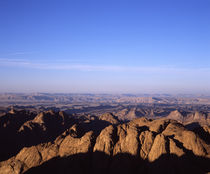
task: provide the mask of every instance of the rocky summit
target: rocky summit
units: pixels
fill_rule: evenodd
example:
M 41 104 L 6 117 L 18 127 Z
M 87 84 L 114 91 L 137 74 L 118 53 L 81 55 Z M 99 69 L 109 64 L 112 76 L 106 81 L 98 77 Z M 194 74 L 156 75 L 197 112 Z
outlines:
M 210 136 L 210 126 L 205 126 L 194 129 L 190 129 L 181 123 L 183 119 L 177 110 L 168 117 L 154 120 L 143 117 L 126 122 L 120 121 L 117 117 L 110 113 L 104 114 L 98 117 L 90 116 L 77 116 L 69 115 L 64 112 L 47 111 L 37 114 L 21 111 L 7 113 L 0 117 L 0 136 L 1 140 L 0 147 L 0 174 L 22 174 L 53 173 L 57 174 L 64 173 L 130 173 L 143 173 L 148 174 L 159 173 L 163 174 L 192 173 L 204 174 L 210 172 L 210 144 L 209 140 Z M 197 113 L 191 117 L 197 118 L 201 116 Z M 173 120 L 176 116 L 181 121 Z

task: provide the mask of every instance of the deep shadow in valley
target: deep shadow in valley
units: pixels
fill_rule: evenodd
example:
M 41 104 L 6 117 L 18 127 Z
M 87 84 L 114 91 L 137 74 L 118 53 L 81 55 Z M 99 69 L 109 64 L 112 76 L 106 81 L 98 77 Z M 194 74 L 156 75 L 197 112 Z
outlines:
M 126 153 L 118 154 L 114 156 L 109 156 L 102 152 L 93 152 L 91 153 L 82 154 L 82 153 L 62 158 L 58 157 L 52 159 L 44 163 L 40 166 L 29 169 L 25 174 L 47 173 L 54 174 L 58 174 L 60 173 L 65 174 L 69 173 L 90 174 L 97 173 L 108 174 L 106 173 L 114 174 L 119 173 L 123 174 L 132 173 L 141 173 L 148 174 L 152 173 L 171 174 L 185 174 L 187 173 L 204 174 L 210 171 L 210 160 L 206 158 L 199 157 L 194 155 L 190 156 L 186 155 L 179 157 L 175 155 L 163 155 L 153 162 L 149 162 L 140 158 Z
M 195 122 L 188 124 L 185 126 L 188 130 L 192 130 L 194 132 L 202 139 L 208 144 L 210 144 L 210 137 L 208 132 L 204 130 L 204 129 L 198 122 Z

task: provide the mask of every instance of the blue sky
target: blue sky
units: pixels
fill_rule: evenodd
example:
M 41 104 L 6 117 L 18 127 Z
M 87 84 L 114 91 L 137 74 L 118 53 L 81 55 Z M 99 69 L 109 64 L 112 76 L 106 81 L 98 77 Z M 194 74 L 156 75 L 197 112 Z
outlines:
M 103 93 L 195 93 L 210 94 L 210 0 L 204 0 L 100 0 L 17 0 L 1 0 L 0 6 L 0 92 L 80 92 Z

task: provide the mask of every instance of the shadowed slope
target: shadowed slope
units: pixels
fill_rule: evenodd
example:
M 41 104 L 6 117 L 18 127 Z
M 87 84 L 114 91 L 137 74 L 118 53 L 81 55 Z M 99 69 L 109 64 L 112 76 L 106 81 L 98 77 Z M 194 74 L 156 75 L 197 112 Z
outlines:
M 168 174 L 184 174 L 188 173 L 195 174 L 204 174 L 210 171 L 210 167 L 209 164 L 210 160 L 206 158 L 194 156 L 188 156 L 186 155 L 179 157 L 173 154 L 169 155 L 161 155 L 159 158 L 152 162 L 148 162 L 147 160 L 143 160 L 140 158 L 131 155 L 127 153 L 121 153 L 116 155 L 112 157 L 102 152 L 95 152 L 93 153 L 82 153 L 73 155 L 63 158 L 58 157 L 54 158 L 38 167 L 32 168 L 24 173 L 27 174 L 48 173 L 53 174 L 58 174 L 60 173 L 65 174 L 69 173 L 90 174 L 88 173 L 94 174 L 98 173 L 107 174 L 114 174 L 119 173 L 123 174 L 132 173 L 140 173 L 151 174 L 155 173 Z M 109 159 L 109 162 L 104 164 L 104 159 Z

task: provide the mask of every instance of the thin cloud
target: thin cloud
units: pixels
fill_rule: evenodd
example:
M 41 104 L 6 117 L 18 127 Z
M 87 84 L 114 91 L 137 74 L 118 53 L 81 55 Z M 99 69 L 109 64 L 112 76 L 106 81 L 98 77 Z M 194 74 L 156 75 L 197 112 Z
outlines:
M 119 72 L 148 73 L 176 73 L 174 74 L 180 73 L 178 74 L 187 73 L 199 73 L 210 74 L 210 68 L 197 68 L 193 69 L 188 68 L 158 67 L 150 67 L 130 66 L 123 66 L 103 65 L 98 65 L 78 64 L 69 63 L 67 62 L 63 63 L 58 61 L 58 63 L 54 63 L 34 62 L 23 59 L 14 59 L 0 58 L 0 66 L 4 66 L 9 67 L 13 66 L 18 67 L 29 68 L 47 70 L 66 70 L 87 71 L 94 71 L 98 72 L 102 71 L 107 72 Z
M 35 52 L 14 52 L 12 53 L 7 54 L 9 55 L 22 55 L 33 54 Z

